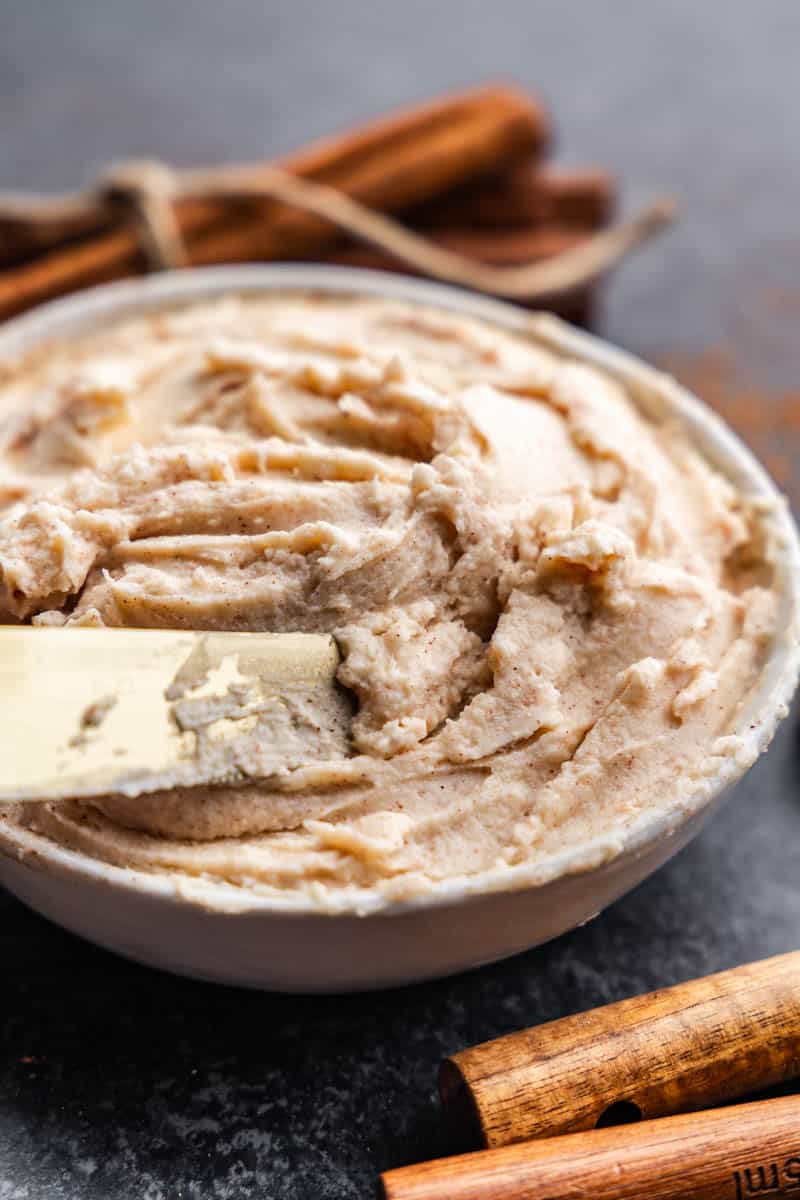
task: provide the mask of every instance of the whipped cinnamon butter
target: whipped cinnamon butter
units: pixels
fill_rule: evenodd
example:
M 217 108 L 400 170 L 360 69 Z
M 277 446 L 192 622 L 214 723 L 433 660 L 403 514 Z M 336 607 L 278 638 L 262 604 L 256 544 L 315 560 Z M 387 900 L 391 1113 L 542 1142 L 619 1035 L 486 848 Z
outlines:
M 275 294 L 192 306 L 129 320 L 7 366 L 0 376 L 0 621 L 209 629 L 332 632 L 343 655 L 338 680 L 352 701 L 342 735 L 313 746 L 289 715 L 273 734 L 309 746 L 309 760 L 278 769 L 265 784 L 223 789 L 189 787 L 136 798 L 28 806 L 12 818 L 67 846 L 112 863 L 184 877 L 220 880 L 266 895 L 294 896 L 332 910 L 428 894 L 445 880 L 485 875 L 497 887 L 521 863 L 547 870 L 558 855 L 689 798 L 736 748 L 735 717 L 760 669 L 775 623 L 775 595 L 759 522 L 746 500 L 696 453 L 678 428 L 648 422 L 611 378 L 480 321 L 394 301 Z

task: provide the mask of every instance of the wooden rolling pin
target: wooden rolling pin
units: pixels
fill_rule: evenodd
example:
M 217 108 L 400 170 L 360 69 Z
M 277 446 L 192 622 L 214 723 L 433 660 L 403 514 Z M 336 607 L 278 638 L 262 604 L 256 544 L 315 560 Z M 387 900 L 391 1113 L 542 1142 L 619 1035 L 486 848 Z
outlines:
M 794 1096 L 625 1126 L 597 1130 L 458 1156 L 391 1171 L 381 1177 L 384 1200 L 676 1200 L 680 1197 L 695 1200 L 746 1200 L 753 1196 L 796 1196 L 800 1190 L 800 1097 Z
M 594 1128 L 597 1124 L 663 1116 L 706 1108 L 800 1075 L 800 952 L 793 952 L 528 1029 L 469 1049 L 443 1061 L 440 1073 L 440 1096 L 451 1117 L 480 1144 L 491 1147 Z M 800 1120 L 798 1116 L 796 1150 L 800 1154 Z

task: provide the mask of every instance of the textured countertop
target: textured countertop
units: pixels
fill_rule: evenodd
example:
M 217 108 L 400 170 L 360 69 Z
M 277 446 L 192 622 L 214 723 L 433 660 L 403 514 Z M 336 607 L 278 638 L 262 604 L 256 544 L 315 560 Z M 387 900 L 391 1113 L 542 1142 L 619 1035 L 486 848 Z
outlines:
M 797 222 L 800 158 L 789 130 L 800 108 L 800 76 L 796 68 L 800 8 L 783 0 L 673 0 L 652 4 L 479 0 L 348 0 L 290 3 L 86 0 L 57 5 L 0 0 L 0 186 L 70 186 L 107 158 L 149 152 L 187 163 L 264 156 L 396 103 L 493 76 L 510 76 L 545 93 L 555 109 L 562 161 L 600 162 L 619 172 L 631 203 L 658 186 L 679 194 L 685 211 L 680 227 L 624 268 L 608 285 L 598 330 L 638 353 L 668 363 L 708 393 L 770 461 L 797 505 L 800 489 L 800 397 L 793 390 L 800 367 L 800 227 Z M 382 994 L 332 998 L 295 998 L 242 992 L 180 980 L 126 963 L 60 931 L 6 896 L 0 897 L 0 949 L 5 966 L 0 998 L 0 1200 L 316 1198 L 369 1196 L 378 1171 L 448 1151 L 433 1088 L 440 1055 L 511 1030 L 800 944 L 800 776 L 796 720 L 791 718 L 719 817 L 680 857 L 590 925 L 538 951 L 446 981 Z

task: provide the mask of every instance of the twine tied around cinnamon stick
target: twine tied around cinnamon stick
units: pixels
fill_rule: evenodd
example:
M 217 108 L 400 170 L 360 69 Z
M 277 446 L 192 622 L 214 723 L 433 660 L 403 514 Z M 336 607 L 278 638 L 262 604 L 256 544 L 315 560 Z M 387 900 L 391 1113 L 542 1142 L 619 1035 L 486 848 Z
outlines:
M 67 241 L 93 222 L 125 223 L 134 230 L 149 270 L 173 269 L 187 264 L 186 248 L 175 214 L 175 203 L 186 199 L 243 201 L 274 200 L 313 214 L 347 233 L 394 256 L 412 268 L 439 281 L 453 283 L 511 300 L 537 302 L 588 284 L 610 269 L 634 248 L 646 241 L 672 221 L 677 207 L 671 197 L 659 197 L 631 218 L 543 261 L 519 266 L 499 267 L 482 264 L 432 242 L 385 215 L 362 204 L 334 188 L 295 175 L 277 166 L 224 166 L 195 169 L 177 169 L 155 160 L 130 160 L 111 165 L 85 191 L 51 196 L 0 191 L 0 218 L 30 231 L 48 228 Z

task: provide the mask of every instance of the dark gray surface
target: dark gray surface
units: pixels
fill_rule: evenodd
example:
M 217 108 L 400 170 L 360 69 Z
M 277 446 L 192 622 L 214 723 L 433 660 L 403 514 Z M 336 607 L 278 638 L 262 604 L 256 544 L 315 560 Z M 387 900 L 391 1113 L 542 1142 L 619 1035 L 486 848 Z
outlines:
M 546 93 L 555 109 L 564 159 L 602 162 L 618 170 L 633 201 L 658 185 L 683 196 L 685 216 L 679 228 L 624 269 L 610 286 L 600 330 L 646 356 L 680 355 L 733 339 L 748 371 L 790 385 L 800 364 L 794 317 L 776 331 L 760 307 L 768 288 L 799 286 L 800 232 L 797 221 L 800 7 L 787 0 L 696 0 L 534 3 L 530 0 L 392 0 L 172 2 L 168 0 L 0 0 L 0 185 L 70 186 L 107 157 L 147 151 L 187 162 L 263 155 L 401 101 L 490 76 L 509 75 Z M 435 1067 L 441 1054 L 512 1029 L 800 944 L 798 745 L 792 719 L 716 821 L 681 857 L 585 929 L 515 960 L 437 984 L 370 996 L 310 999 L 251 994 L 183 981 L 127 964 L 61 932 L 8 898 L 0 899 L 2 963 L 0 1078 L 0 1200 L 328 1197 L 368 1197 L 378 1170 L 447 1151 L 434 1096 Z

